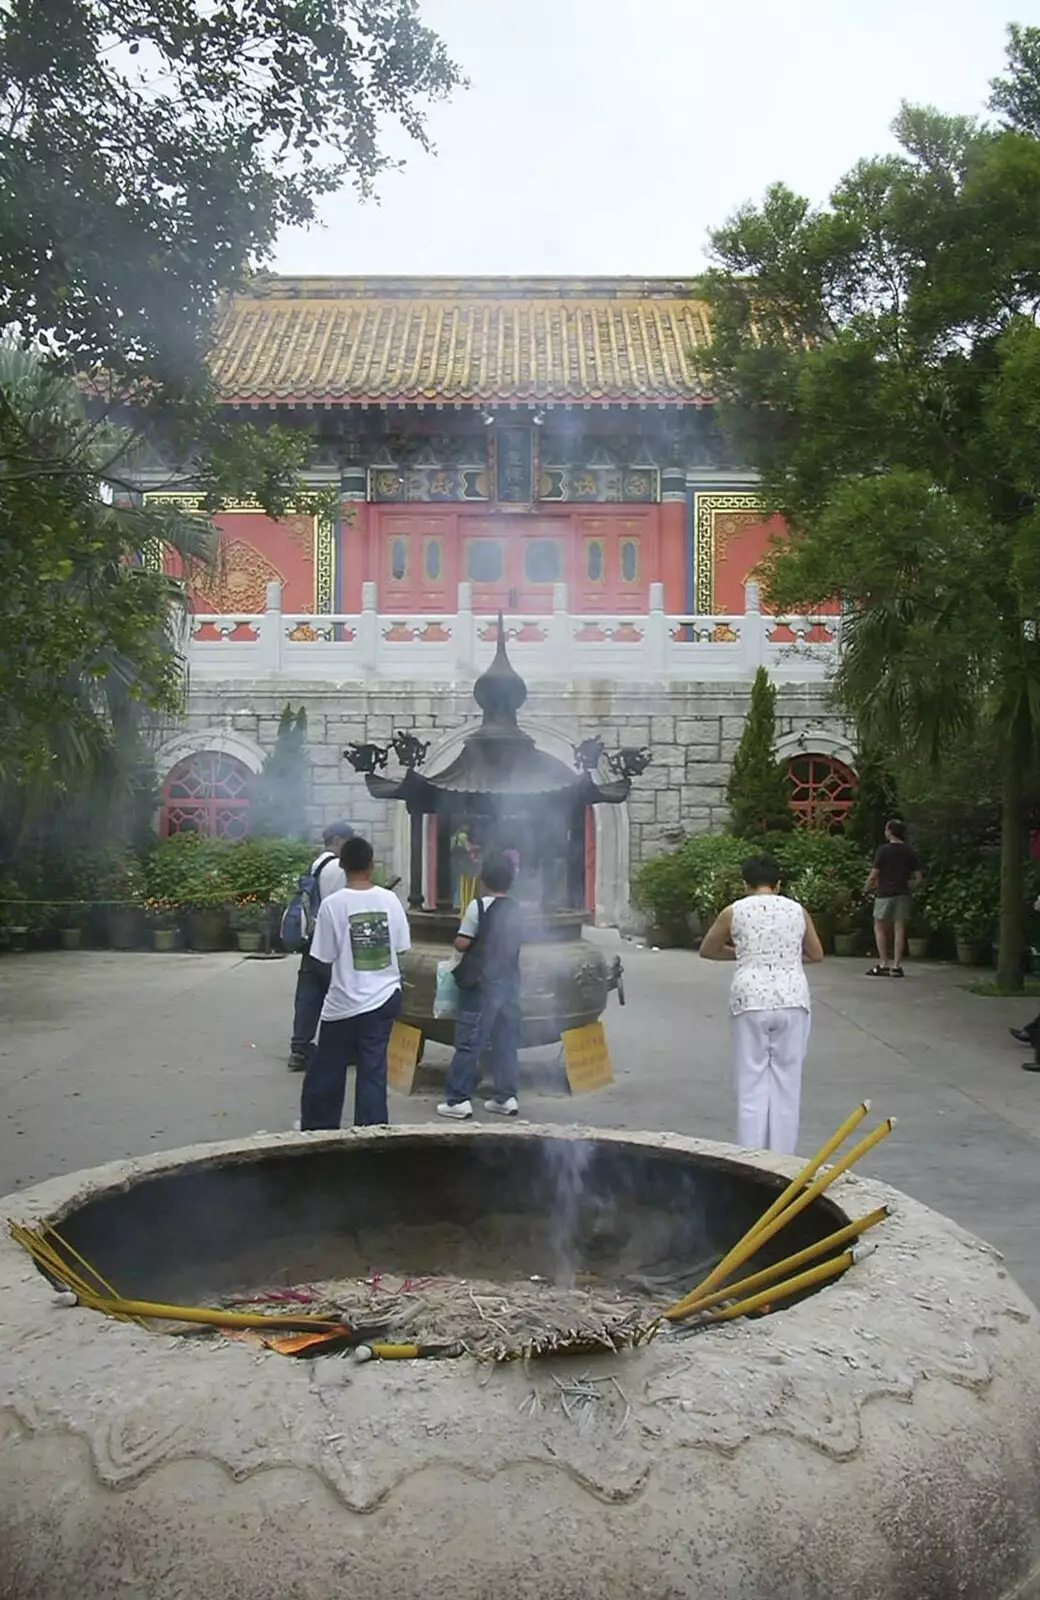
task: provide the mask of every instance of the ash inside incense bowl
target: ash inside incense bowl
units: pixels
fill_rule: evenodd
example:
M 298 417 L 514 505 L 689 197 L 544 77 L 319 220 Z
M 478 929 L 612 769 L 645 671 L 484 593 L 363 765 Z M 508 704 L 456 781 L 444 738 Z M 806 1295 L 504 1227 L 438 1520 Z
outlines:
M 674 1295 L 650 1292 L 631 1283 L 615 1284 L 585 1272 L 566 1284 L 555 1283 L 537 1275 L 506 1280 L 390 1274 L 298 1285 L 286 1290 L 260 1290 L 222 1303 L 232 1309 L 297 1311 L 344 1319 L 353 1327 L 377 1327 L 382 1340 L 428 1345 L 459 1345 L 468 1353 L 485 1359 L 528 1350 L 533 1345 L 580 1336 L 602 1344 L 605 1350 L 622 1345 L 663 1310 Z

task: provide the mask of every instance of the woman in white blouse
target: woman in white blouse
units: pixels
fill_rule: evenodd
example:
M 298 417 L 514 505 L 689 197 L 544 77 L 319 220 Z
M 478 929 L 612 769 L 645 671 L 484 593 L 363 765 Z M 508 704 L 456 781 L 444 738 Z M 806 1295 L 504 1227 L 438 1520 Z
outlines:
M 797 1144 L 802 1070 L 810 1029 L 810 991 L 802 963 L 823 961 L 824 953 L 811 917 L 799 903 L 779 893 L 780 868 L 774 857 L 762 856 L 744 861 L 741 870 L 747 895 L 724 909 L 702 940 L 699 954 L 706 959 L 736 961 L 730 996 L 738 1111 L 738 1143 L 748 1147 L 793 1154 Z

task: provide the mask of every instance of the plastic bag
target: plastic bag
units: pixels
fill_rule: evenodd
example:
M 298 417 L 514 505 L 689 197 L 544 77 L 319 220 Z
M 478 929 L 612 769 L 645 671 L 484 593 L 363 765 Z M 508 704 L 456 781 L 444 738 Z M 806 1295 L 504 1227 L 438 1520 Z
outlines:
M 436 1019 L 449 1019 L 457 1017 L 459 1002 L 459 990 L 454 978 L 455 958 L 438 962 L 437 968 L 436 985 L 433 1007 L 433 1014 Z

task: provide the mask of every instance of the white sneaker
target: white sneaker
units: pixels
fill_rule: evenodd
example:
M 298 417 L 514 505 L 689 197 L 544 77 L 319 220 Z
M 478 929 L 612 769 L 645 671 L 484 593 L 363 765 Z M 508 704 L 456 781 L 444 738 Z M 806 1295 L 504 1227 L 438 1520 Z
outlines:
M 436 1107 L 437 1114 L 442 1117 L 453 1120 L 468 1120 L 472 1118 L 473 1112 L 471 1102 L 467 1100 L 456 1104 L 441 1103 Z
M 488 1113 L 512 1117 L 517 1115 L 519 1108 L 518 1101 L 515 1096 L 511 1096 L 502 1101 L 493 1098 L 484 1102 L 484 1109 Z

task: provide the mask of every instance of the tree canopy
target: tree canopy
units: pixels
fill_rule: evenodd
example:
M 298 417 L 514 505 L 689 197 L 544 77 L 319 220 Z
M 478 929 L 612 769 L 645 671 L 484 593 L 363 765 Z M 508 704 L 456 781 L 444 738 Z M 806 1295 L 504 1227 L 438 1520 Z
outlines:
M 365 194 L 391 162 L 380 146 L 386 123 L 396 121 L 422 148 L 428 145 L 424 108 L 460 82 L 441 41 L 420 20 L 415 0 L 148 0 L 10 0 L 0 13 L 0 328 L 16 329 L 26 344 L 38 339 L 77 371 L 102 371 L 140 401 L 165 402 L 205 389 L 205 359 L 219 297 L 270 256 L 279 229 L 313 219 L 317 199 L 351 181 Z
M 106 469 L 123 449 L 120 431 L 90 419 L 76 386 L 33 353 L 0 343 L 0 653 L 0 816 L 11 845 L 24 824 L 58 802 L 111 776 L 117 767 L 136 765 L 125 738 L 147 712 L 174 713 L 181 707 L 182 681 L 176 634 L 183 616 L 181 588 L 158 565 L 141 562 L 139 552 L 157 538 L 187 563 L 211 561 L 214 543 L 206 521 L 165 508 L 118 507 L 104 488 Z
M 309 493 L 302 475 L 311 446 L 306 431 L 223 420 L 205 366 L 222 298 L 268 259 L 280 228 L 312 220 L 317 200 L 351 180 L 365 195 L 390 164 L 381 142 L 393 122 L 427 148 L 426 107 L 460 82 L 457 70 L 409 0 L 10 0 L 0 7 L 0 559 L 0 848 L 11 848 L 30 826 L 92 796 L 109 819 L 118 811 L 106 802 L 112 783 L 138 784 L 141 751 L 136 732 L 149 715 L 174 716 L 182 709 L 182 674 L 176 635 L 184 593 L 144 552 L 172 551 L 187 562 L 213 559 L 215 537 L 205 514 L 192 517 L 135 499 L 135 451 L 156 439 L 209 511 L 230 499 L 255 499 L 272 517 L 293 509 L 333 512 L 328 496 Z
M 995 124 L 904 105 L 895 123 L 898 152 L 860 161 L 818 210 L 780 183 L 712 235 L 716 264 L 705 282 L 716 326 L 709 361 L 724 420 L 761 476 L 765 503 L 784 517 L 791 535 L 774 547 L 764 569 L 768 594 L 779 606 L 811 606 L 839 596 L 844 606 L 843 649 L 835 686 L 840 699 L 874 748 L 925 754 L 934 762 L 985 723 L 999 732 L 1002 821 L 1001 982 L 1017 981 L 1024 927 L 1022 864 L 1026 781 L 1040 754 L 1040 328 L 1040 29 L 1010 31 L 1007 75 L 992 87 Z

